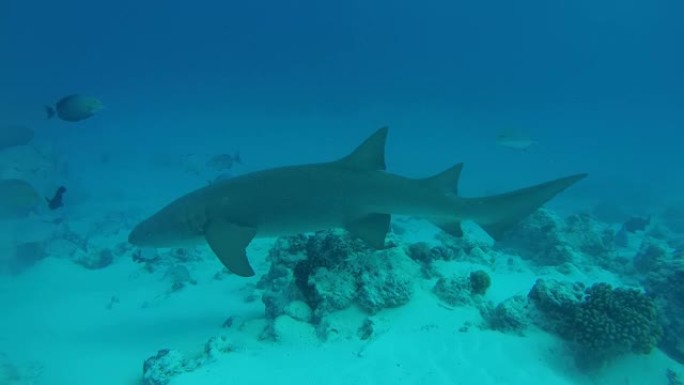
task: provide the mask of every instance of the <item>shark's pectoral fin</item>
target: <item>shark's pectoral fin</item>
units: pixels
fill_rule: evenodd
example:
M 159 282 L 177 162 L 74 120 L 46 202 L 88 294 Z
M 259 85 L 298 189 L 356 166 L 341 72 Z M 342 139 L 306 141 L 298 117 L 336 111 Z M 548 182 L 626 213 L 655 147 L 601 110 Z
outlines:
M 481 225 L 482 229 L 495 241 L 502 239 L 507 231 L 517 223 L 517 221 L 511 221 L 509 222 L 502 222 L 491 224 L 485 225 Z
M 446 221 L 432 220 L 431 222 L 445 232 L 453 236 L 458 237 L 463 237 L 463 232 L 460 221 Z
M 214 220 L 205 228 L 205 237 L 207 242 L 212 250 L 227 269 L 238 276 L 246 277 L 250 277 L 255 274 L 246 256 L 246 248 L 256 234 L 256 229 L 252 227 L 246 227 L 237 225 L 221 220 Z
M 386 234 L 389 232 L 391 216 L 388 214 L 370 214 L 345 224 L 345 229 L 354 235 L 362 239 L 374 248 L 379 249 L 384 248 Z

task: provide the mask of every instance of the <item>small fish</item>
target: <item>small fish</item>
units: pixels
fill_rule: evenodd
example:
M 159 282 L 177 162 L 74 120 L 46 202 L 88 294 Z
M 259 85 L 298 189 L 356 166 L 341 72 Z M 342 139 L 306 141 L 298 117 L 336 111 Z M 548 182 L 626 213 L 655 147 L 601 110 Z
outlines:
M 216 155 L 212 157 L 207 161 L 206 165 L 211 168 L 217 171 L 221 171 L 230 170 L 236 164 L 242 164 L 241 158 L 239 153 L 235 153 L 234 155 L 226 154 L 222 154 Z
M 63 195 L 66 191 L 66 187 L 60 186 L 57 190 L 54 195 L 52 199 L 46 198 L 48 205 L 48 206 L 51 210 L 55 210 L 63 206 Z
M 222 182 L 228 180 L 229 180 L 235 177 L 233 174 L 226 172 L 218 175 L 213 179 L 207 181 L 207 185 L 210 185 Z
M 45 106 L 48 120 L 56 115 L 62 120 L 72 122 L 77 122 L 89 118 L 104 107 L 100 100 L 93 97 L 77 94 L 72 94 L 62 98 L 56 103 L 54 107 L 50 106 Z
M 29 183 L 25 181 L 17 179 L 0 180 L 0 218 L 15 218 L 27 216 L 37 208 L 40 201 L 40 197 L 34 187 Z
M 537 142 L 531 139 L 527 136 L 522 133 L 512 130 L 506 130 L 502 131 L 497 135 L 496 142 L 499 146 L 521 151 L 526 151 L 537 143 Z
M 17 146 L 27 145 L 34 137 L 34 131 L 27 127 L 19 125 L 11 125 L 9 126 L 4 126 L 0 127 L 0 150 Z
M 644 231 L 650 223 L 651 219 L 650 217 L 647 218 L 634 216 L 630 218 L 623 223 L 622 228 L 626 231 L 631 233 L 635 233 L 638 231 Z

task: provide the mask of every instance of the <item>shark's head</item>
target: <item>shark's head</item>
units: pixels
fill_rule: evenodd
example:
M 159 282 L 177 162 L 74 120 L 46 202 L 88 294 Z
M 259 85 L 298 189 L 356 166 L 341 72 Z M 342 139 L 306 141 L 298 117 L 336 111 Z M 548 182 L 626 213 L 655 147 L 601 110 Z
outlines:
M 168 236 L 164 234 L 166 232 L 160 230 L 155 221 L 150 218 L 136 225 L 129 235 L 128 240 L 132 245 L 143 247 L 166 247 L 164 240 L 168 238 Z
M 140 247 L 175 247 L 186 246 L 200 240 L 202 235 L 200 228 L 191 224 L 196 222 L 190 221 L 183 215 L 177 215 L 180 213 L 174 211 L 170 205 L 135 226 L 129 235 L 128 240 L 130 244 Z

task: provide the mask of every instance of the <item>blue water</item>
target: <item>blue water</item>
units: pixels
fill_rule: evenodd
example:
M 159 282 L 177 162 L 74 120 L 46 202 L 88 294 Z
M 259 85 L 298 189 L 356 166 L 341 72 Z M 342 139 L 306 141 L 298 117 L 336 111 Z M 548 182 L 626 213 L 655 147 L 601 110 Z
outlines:
M 4 1 L 0 39 L 4 51 L 0 108 L 12 120 L 40 119 L 43 105 L 74 91 L 101 97 L 108 110 L 97 118 L 77 126 L 45 125 L 43 135 L 67 137 L 69 145 L 127 147 L 244 148 L 245 155 L 260 166 L 325 158 L 343 153 L 379 125 L 390 125 L 389 161 L 394 170 L 421 175 L 460 160 L 467 161 L 468 180 L 476 185 L 501 178 L 514 183 L 577 171 L 592 171 L 597 188 L 605 189 L 601 179 L 615 180 L 618 186 L 638 180 L 653 188 L 665 182 L 668 190 L 682 187 L 676 176 L 683 159 L 677 138 L 684 119 L 684 49 L 684 28 L 678 21 L 684 6 L 678 1 L 595 1 L 510 3 L 492 1 L 462 4 L 443 1 L 413 2 L 347 1 L 332 5 L 315 2 L 168 2 L 151 4 L 129 1 L 97 3 L 71 0 L 55 2 Z M 502 126 L 519 126 L 544 145 L 539 152 L 522 156 L 493 147 L 491 139 Z
M 631 207 L 636 214 L 647 215 L 661 208 L 660 203 L 682 204 L 684 153 L 682 149 L 684 118 L 684 2 L 673 0 L 479 1 L 289 1 L 165 1 L 3 0 L 0 4 L 0 111 L 1 122 L 28 124 L 37 131 L 36 142 L 53 144 L 69 169 L 41 186 L 46 191 L 59 184 L 68 184 L 70 204 L 101 199 L 149 200 L 151 189 L 158 204 L 206 183 L 208 177 L 150 171 L 151 157 L 240 152 L 245 164 L 234 169 L 237 174 L 280 165 L 329 160 L 343 156 L 379 126 L 390 126 L 386 160 L 391 171 L 410 176 L 428 176 L 463 160 L 466 164 L 460 189 L 466 195 L 500 192 L 572 173 L 588 172 L 591 177 L 558 199 L 590 205 L 607 200 Z M 107 108 L 91 118 L 77 124 L 45 119 L 43 106 L 75 91 L 98 97 Z M 518 127 L 539 143 L 525 153 L 495 145 L 496 133 L 508 127 Z M 149 214 L 158 206 L 135 206 Z

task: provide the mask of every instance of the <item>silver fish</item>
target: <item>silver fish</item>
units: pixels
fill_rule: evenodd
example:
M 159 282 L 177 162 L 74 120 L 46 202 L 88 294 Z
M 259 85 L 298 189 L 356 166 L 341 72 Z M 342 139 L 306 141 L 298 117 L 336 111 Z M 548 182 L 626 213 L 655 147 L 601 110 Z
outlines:
M 222 154 L 216 155 L 212 157 L 207 161 L 206 165 L 211 168 L 217 171 L 223 171 L 230 170 L 236 164 L 243 164 L 239 153 L 235 153 L 234 155 L 226 154 Z
M 538 143 L 522 133 L 517 131 L 511 130 L 500 131 L 497 136 L 496 141 L 497 145 L 508 148 L 521 151 L 526 151 L 536 144 Z

